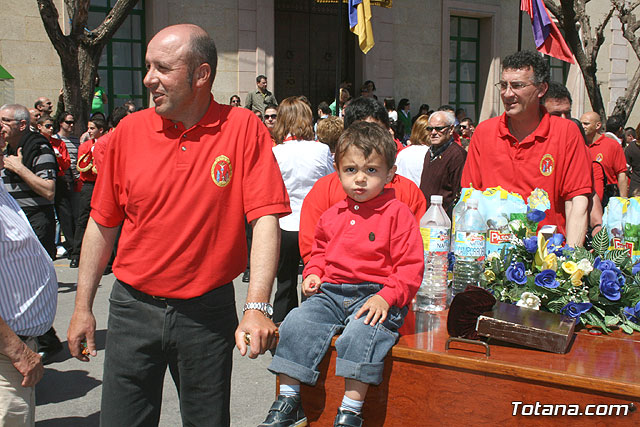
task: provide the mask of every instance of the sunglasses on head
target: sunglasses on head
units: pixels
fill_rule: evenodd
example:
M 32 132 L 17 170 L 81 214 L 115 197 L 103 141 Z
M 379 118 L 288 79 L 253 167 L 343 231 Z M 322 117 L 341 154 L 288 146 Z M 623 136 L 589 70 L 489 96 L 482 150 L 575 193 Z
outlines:
M 264 119 L 267 120 L 265 119 L 270 119 L 275 120 L 277 118 L 277 114 L 272 114 L 270 115 L 264 115 Z
M 451 126 L 434 126 L 436 127 L 431 126 L 427 126 L 426 128 L 429 132 L 433 132 L 431 131 L 436 130 L 436 132 L 441 133 Z

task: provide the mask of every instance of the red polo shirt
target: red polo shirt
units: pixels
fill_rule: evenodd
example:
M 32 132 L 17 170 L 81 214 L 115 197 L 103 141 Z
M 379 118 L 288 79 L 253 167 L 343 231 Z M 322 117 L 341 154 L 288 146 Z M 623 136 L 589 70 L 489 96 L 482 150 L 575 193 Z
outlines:
M 244 227 L 244 216 L 250 222 L 264 215 L 290 213 L 288 197 L 279 169 L 272 152 L 270 136 L 266 128 L 251 111 L 218 104 L 211 98 L 210 106 L 201 120 L 190 129 L 161 117 L 151 108 L 124 118 L 110 137 L 92 199 L 92 217 L 97 223 L 107 227 L 123 226 L 113 270 L 118 279 L 147 294 L 173 298 L 189 298 L 196 297 L 231 281 L 246 268 L 247 251 Z
M 569 120 L 551 116 L 541 106 L 542 118 L 536 130 L 520 142 L 509 132 L 506 114 L 484 121 L 477 126 L 471 140 L 461 182 L 462 188 L 471 187 L 482 190 L 499 185 L 511 192 L 517 192 L 526 199 L 534 188 L 544 189 L 548 193 L 551 207 L 545 219 L 541 224 L 556 224 L 564 234 L 565 218 L 564 202 L 578 195 L 590 195 L 593 187 L 591 157 L 586 148 L 583 137 L 575 124 Z
M 310 260 L 304 271 L 305 278 L 310 274 L 317 274 L 323 282 L 354 284 L 365 282 L 371 282 L 385 285 L 378 293 L 392 306 L 403 307 L 409 304 L 419 288 L 422 278 L 424 266 L 424 249 L 417 221 L 407 206 L 394 198 L 394 189 L 385 189 L 380 195 L 364 203 L 357 202 L 348 197 L 332 206 L 319 219 Z
M 95 182 L 98 174 L 94 171 L 94 167 L 96 167 L 94 155 L 94 150 L 96 143 L 96 139 L 90 139 L 82 143 L 78 148 L 78 158 L 77 167 L 80 173 L 80 179 L 84 182 Z M 85 172 L 80 170 L 88 168 Z
M 299 241 L 300 253 L 304 263 L 308 262 L 310 257 L 317 223 L 322 214 L 333 205 L 345 199 L 347 196 L 338 177 L 337 171 L 318 180 L 304 199 L 300 216 Z M 426 210 L 427 203 L 421 190 L 411 180 L 396 174 L 393 180 L 384 188 L 394 188 L 396 198 L 407 205 L 419 223 Z
M 52 147 L 55 154 L 58 165 L 58 171 L 57 176 L 64 176 L 65 172 L 70 166 L 70 156 L 67 149 L 65 142 L 58 138 L 52 137 L 49 141 Z
M 623 172 L 626 172 L 626 159 L 622 147 L 614 140 L 603 135 L 601 135 L 598 139 L 592 142 L 588 147 L 589 150 L 594 160 L 600 162 L 604 168 L 604 169 L 608 184 L 618 184 L 618 175 Z

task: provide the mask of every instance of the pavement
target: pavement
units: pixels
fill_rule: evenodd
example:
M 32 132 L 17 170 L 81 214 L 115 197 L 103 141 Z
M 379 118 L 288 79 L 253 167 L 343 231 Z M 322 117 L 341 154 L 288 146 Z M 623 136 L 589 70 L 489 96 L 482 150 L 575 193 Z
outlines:
M 101 391 L 108 308 L 108 300 L 112 285 L 115 279 L 113 275 L 103 276 L 94 302 L 94 313 L 97 323 L 96 340 L 99 354 L 89 362 L 82 362 L 70 356 L 66 341 L 66 334 L 74 304 L 78 270 L 68 268 L 68 259 L 62 258 L 54 262 L 58 279 L 58 306 L 54 327 L 63 343 L 64 349 L 53 358 L 51 363 L 45 366 L 44 377 L 36 387 L 36 426 L 41 427 L 51 427 L 98 426 L 99 422 Z M 242 356 L 235 349 L 233 362 L 231 406 L 231 425 L 239 427 L 255 426 L 263 421 L 275 396 L 275 376 L 266 370 L 271 358 L 268 353 L 253 360 Z M 180 426 L 181 422 L 177 393 L 170 375 L 166 374 L 164 384 L 160 426 Z M 242 282 L 239 276 L 234 282 L 236 293 L 236 303 L 240 319 L 248 285 Z

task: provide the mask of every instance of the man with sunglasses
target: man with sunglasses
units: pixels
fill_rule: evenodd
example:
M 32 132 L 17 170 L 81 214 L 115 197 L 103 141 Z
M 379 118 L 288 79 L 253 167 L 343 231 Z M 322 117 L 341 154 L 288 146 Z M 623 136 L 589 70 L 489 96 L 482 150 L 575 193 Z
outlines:
M 470 144 L 467 160 L 462 177 L 462 186 L 483 189 L 500 185 L 507 190 L 528 197 L 533 189 L 540 188 L 547 192 L 551 206 L 541 224 L 557 225 L 559 232 L 565 234 L 568 245 L 575 246 L 583 243 L 587 228 L 587 213 L 588 197 L 592 191 L 591 161 L 578 128 L 568 120 L 550 115 L 540 102 L 549 87 L 549 66 L 538 52 L 522 51 L 504 58 L 501 79 L 497 85 L 505 110 L 503 115 L 481 122 L 476 128 Z
M 425 156 L 420 186 L 426 200 L 430 201 L 432 195 L 443 195 L 443 207 L 451 217 L 453 205 L 461 190 L 460 181 L 466 158 L 466 151 L 459 145 L 455 143 L 453 137 L 455 117 L 451 111 L 436 111 L 429 117 L 427 129 L 430 139 L 430 149 Z

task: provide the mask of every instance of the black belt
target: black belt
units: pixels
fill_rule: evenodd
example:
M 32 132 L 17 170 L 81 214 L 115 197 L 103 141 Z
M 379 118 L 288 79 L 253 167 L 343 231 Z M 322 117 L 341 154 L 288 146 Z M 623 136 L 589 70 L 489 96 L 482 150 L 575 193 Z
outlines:
M 19 338 L 24 342 L 28 341 L 30 339 L 35 337 L 30 336 L 27 336 L 17 335 L 18 337 Z
M 233 292 L 233 282 L 230 282 L 214 289 L 200 296 L 187 299 L 169 298 L 151 295 L 138 290 L 126 283 L 119 280 L 117 281 L 135 298 L 140 301 L 151 303 L 155 305 L 169 305 L 193 302 L 206 298 L 210 293 L 218 293 Z

